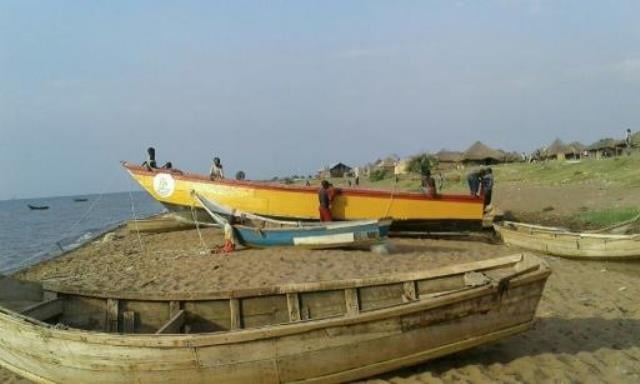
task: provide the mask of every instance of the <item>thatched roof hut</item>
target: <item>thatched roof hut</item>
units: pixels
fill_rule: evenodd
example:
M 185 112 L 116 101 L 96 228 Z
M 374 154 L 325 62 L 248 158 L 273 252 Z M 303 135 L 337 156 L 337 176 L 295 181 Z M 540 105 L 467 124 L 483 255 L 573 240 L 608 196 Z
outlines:
M 586 148 L 587 147 L 583 144 L 577 141 L 574 141 L 568 145 L 574 152 L 575 153 L 582 153 Z
M 505 157 L 502 153 L 487 146 L 479 141 L 477 141 L 465 151 L 463 156 L 463 160 L 465 163 L 492 164 L 503 162 Z
M 457 151 L 450 151 L 442 149 L 434 155 L 438 159 L 439 163 L 461 163 L 464 159 L 464 153 Z

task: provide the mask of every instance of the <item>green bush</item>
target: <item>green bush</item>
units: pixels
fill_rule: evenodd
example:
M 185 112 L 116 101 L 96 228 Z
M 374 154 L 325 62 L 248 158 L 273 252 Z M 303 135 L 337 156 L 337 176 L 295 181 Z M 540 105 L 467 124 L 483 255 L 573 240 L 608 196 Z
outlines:
M 375 182 L 383 180 L 387 175 L 387 171 L 383 169 L 379 169 L 370 172 L 369 179 L 370 181 Z
M 435 156 L 425 153 L 411 157 L 409 160 L 406 167 L 409 172 L 421 174 L 436 167 L 438 163 L 438 160 Z

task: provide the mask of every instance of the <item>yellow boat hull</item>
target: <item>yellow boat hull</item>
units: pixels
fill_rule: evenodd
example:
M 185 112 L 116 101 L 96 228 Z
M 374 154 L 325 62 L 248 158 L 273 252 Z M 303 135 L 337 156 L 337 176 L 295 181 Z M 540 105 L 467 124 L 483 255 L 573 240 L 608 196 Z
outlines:
M 317 188 L 313 187 L 283 185 L 250 181 L 220 180 L 211 180 L 205 176 L 158 169 L 149 171 L 142 167 L 124 163 L 125 167 L 129 173 L 151 196 L 171 210 L 178 211 L 200 207 L 190 193 L 195 190 L 200 194 L 223 205 L 259 215 L 300 220 L 315 220 L 319 219 Z M 441 195 L 434 198 L 428 197 L 423 194 L 358 188 L 340 188 L 332 205 L 332 216 L 338 220 L 350 220 L 377 219 L 385 217 L 392 217 L 395 225 L 401 222 L 419 224 L 433 223 L 437 224 L 452 223 L 481 224 L 484 208 L 482 199 L 460 195 Z

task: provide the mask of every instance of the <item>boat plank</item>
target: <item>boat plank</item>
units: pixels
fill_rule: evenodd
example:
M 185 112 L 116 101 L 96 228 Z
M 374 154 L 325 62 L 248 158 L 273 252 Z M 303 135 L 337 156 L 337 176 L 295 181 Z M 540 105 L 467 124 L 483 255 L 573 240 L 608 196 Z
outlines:
M 185 310 L 180 310 L 172 316 L 169 320 L 156 331 L 156 334 L 173 334 L 180 333 L 180 328 L 184 325 L 185 317 Z
M 58 298 L 41 302 L 30 306 L 22 310 L 22 314 L 26 316 L 31 317 L 35 319 L 43 321 L 56 317 L 60 316 L 63 312 L 63 300 Z

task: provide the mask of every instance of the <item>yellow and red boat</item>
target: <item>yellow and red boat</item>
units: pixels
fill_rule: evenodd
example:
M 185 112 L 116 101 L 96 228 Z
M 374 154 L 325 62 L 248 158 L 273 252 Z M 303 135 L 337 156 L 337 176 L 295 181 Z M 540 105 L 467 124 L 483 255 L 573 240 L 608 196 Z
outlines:
M 171 211 L 191 217 L 193 209 L 199 210 L 200 205 L 193 198 L 191 190 L 221 204 L 259 215 L 274 218 L 294 220 L 319 220 L 317 187 L 278 184 L 265 182 L 223 179 L 212 180 L 208 176 L 181 172 L 176 170 L 156 169 L 149 170 L 144 167 L 124 162 L 123 165 L 132 177 L 152 196 Z M 442 194 L 432 198 L 421 193 L 375 189 L 346 187 L 339 188 L 332 206 L 332 215 L 337 220 L 363 220 L 390 217 L 394 220 L 393 229 L 432 229 L 441 231 L 455 229 L 481 228 L 484 208 L 482 199 L 470 196 Z

